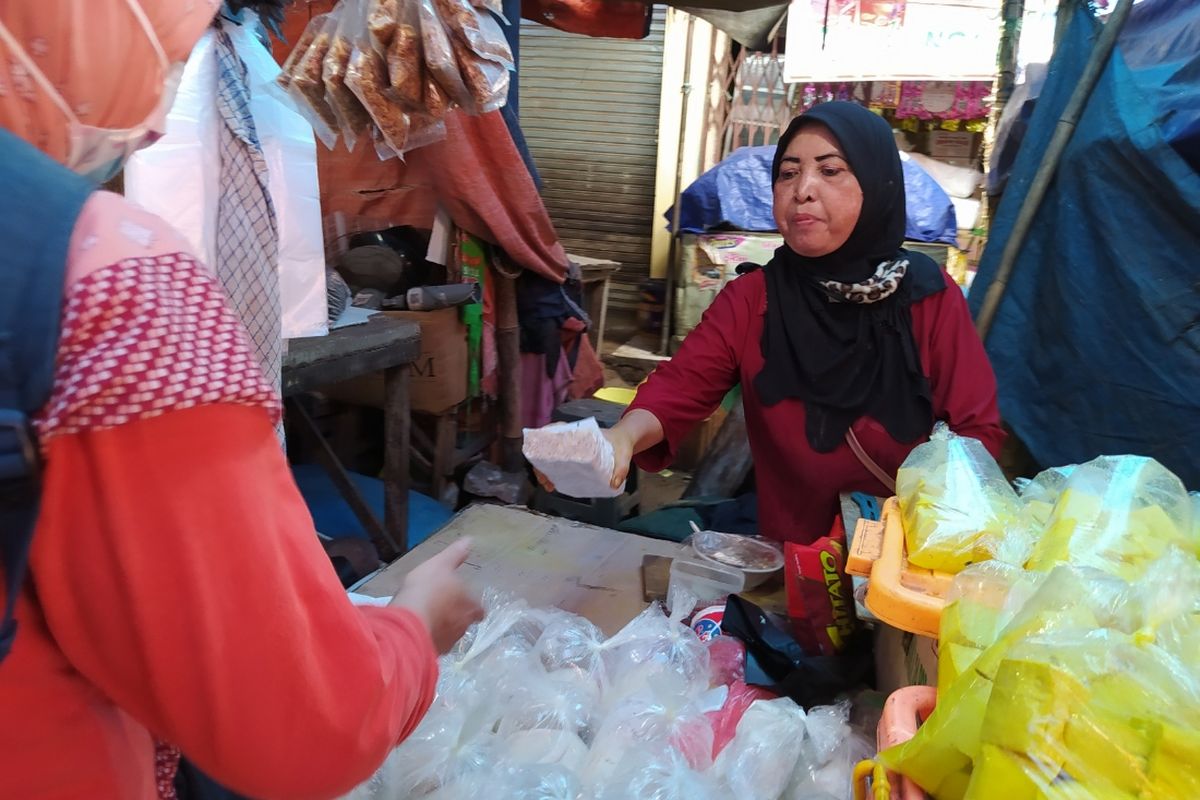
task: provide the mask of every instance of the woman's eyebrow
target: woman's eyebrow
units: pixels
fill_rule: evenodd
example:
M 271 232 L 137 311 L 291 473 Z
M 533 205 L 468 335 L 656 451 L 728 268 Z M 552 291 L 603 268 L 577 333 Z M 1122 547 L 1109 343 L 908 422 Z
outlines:
M 814 161 L 821 162 L 833 158 L 845 159 L 840 153 L 836 152 L 832 152 L 817 157 Z

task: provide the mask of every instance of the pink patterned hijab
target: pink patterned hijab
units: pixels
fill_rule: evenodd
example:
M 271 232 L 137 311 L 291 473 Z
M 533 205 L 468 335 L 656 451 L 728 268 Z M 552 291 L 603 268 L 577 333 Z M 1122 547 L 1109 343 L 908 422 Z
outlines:
M 219 8 L 218 0 L 0 0 L 0 23 L 59 92 L 82 124 L 102 128 L 135 127 L 154 111 L 162 96 L 166 76 L 159 53 L 137 14 L 140 8 L 169 63 L 183 62 Z M 0 125 L 62 162 L 69 153 L 68 121 L 62 109 L 31 74 L 20 57 L 0 37 Z

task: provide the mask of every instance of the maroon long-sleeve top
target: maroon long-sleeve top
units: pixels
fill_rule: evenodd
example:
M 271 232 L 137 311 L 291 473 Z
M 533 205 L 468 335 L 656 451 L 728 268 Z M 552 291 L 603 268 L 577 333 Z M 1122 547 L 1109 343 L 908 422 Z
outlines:
M 803 402 L 791 398 L 771 407 L 763 405 L 753 384 L 764 363 L 760 345 L 767 302 L 764 271 L 758 270 L 732 281 L 718 296 L 672 360 L 659 367 L 641 387 L 629 409 L 645 409 L 661 422 L 666 440 L 633 459 L 639 468 L 656 473 L 672 465 L 677 447 L 697 424 L 711 414 L 728 391 L 740 382 L 757 483 L 760 533 L 776 540 L 808 543 L 828 533 L 836 516 L 840 493 L 859 491 L 886 497 L 887 489 L 862 464 L 845 443 L 827 455 L 813 450 L 805 436 L 806 412 Z M 947 274 L 947 289 L 917 302 L 911 308 L 914 337 L 931 387 L 935 419 L 945 421 L 955 433 L 979 439 L 995 457 L 1003 442 L 995 376 L 973 326 L 963 293 Z M 896 442 L 877 421 L 864 416 L 852 428 L 866 452 L 887 472 L 894 474 L 917 443 Z

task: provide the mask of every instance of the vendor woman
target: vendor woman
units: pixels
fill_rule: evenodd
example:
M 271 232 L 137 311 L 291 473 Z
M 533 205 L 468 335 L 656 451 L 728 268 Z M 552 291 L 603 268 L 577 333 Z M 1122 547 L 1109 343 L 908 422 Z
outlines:
M 1003 441 L 995 379 L 960 289 L 931 258 L 902 248 L 906 224 L 904 174 L 891 129 L 884 120 L 861 106 L 831 101 L 794 119 L 780 140 L 772 167 L 774 218 L 785 242 L 768 263 L 731 282 L 719 295 L 673 359 L 652 373 L 621 421 L 607 433 L 616 451 L 615 487 L 624 480 L 631 460 L 644 470 L 659 471 L 672 464 L 677 448 L 697 423 L 707 418 L 731 388 L 740 382 L 758 489 L 760 533 L 777 540 L 807 543 L 829 532 L 837 511 L 839 493 L 858 491 L 885 497 L 905 456 L 928 438 L 935 421 L 944 421 L 956 433 L 978 439 L 996 456 Z

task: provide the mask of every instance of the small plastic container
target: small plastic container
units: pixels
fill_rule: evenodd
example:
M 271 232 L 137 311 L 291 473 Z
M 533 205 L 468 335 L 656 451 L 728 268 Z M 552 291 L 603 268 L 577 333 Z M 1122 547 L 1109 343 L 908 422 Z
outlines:
M 697 607 L 702 608 L 713 603 L 722 602 L 730 595 L 742 591 L 744 587 L 744 577 L 741 571 L 730 567 L 698 559 L 680 557 L 673 560 L 670 571 L 669 595 L 674 593 L 678 587 L 686 589 L 698 599 Z
M 701 561 L 724 568 L 737 570 L 743 577 L 742 591 L 756 588 L 781 570 L 785 564 L 783 554 L 777 546 L 762 538 L 711 531 L 695 530 L 691 543 L 692 549 Z

